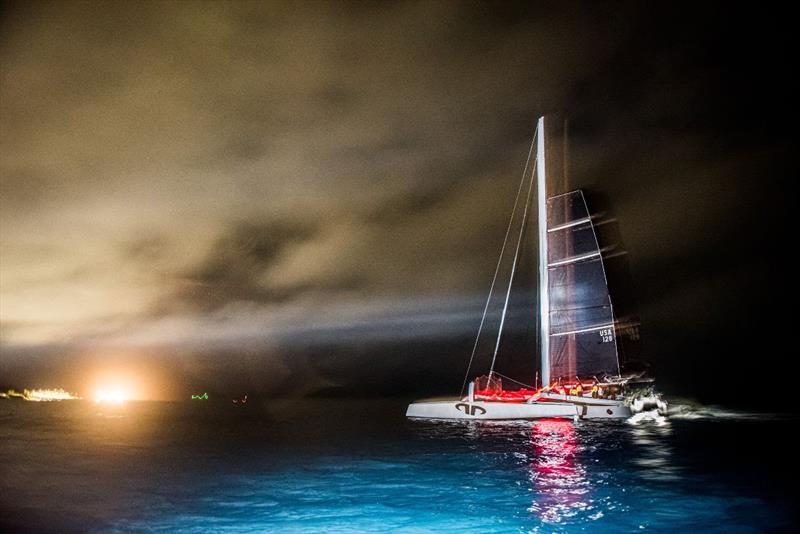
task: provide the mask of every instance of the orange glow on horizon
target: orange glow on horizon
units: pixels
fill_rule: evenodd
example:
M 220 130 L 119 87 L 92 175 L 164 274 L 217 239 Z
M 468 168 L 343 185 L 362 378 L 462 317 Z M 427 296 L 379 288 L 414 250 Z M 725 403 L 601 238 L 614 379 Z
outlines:
M 118 402 L 114 399 L 123 399 L 123 401 L 139 401 L 170 400 L 175 395 L 169 368 L 162 352 L 156 349 L 112 347 L 98 347 L 84 355 L 81 365 L 82 370 L 76 378 L 79 383 L 76 388 L 84 393 L 83 396 L 94 401 L 100 399 L 107 403 Z
M 140 374 L 128 369 L 109 369 L 97 373 L 91 380 L 88 388 L 92 393 L 91 397 L 96 403 L 120 405 L 132 400 L 147 400 L 148 396 Z
M 109 404 L 122 404 L 130 399 L 129 393 L 124 389 L 113 387 L 115 388 L 100 389 L 95 392 L 94 399 L 96 403 Z

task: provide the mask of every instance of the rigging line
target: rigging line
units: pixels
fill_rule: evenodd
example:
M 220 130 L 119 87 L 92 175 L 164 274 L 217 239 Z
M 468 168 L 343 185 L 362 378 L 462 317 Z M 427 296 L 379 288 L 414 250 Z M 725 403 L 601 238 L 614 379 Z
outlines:
M 491 379 L 499 348 L 509 300 L 518 259 L 525 227 L 526 221 L 533 185 L 533 176 L 534 172 L 532 172 L 526 199 L 524 212 L 522 217 L 520 230 L 511 270 L 507 291 L 501 318 L 500 325 L 495 346 L 487 382 Z
M 519 381 L 495 371 L 494 373 L 502 378 L 506 379 L 519 385 L 532 389 L 537 389 L 537 387 L 532 385 L 527 384 Z
M 538 132 L 538 127 L 534 134 L 524 168 L 510 219 L 508 224 L 500 254 L 492 280 L 489 293 L 485 305 L 477 334 L 472 350 L 468 365 L 462 385 L 460 396 L 464 396 L 464 392 L 467 383 L 471 366 L 473 362 L 480 337 L 484 324 L 498 274 L 514 218 L 521 192 L 522 192 L 533 149 L 535 145 Z

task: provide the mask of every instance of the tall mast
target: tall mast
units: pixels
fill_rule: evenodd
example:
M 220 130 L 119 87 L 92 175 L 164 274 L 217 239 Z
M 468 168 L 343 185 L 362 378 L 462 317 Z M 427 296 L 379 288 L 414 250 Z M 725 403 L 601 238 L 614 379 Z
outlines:
M 540 336 L 541 370 L 541 385 L 545 387 L 550 385 L 550 366 L 549 357 L 550 335 L 548 257 L 547 206 L 546 168 L 545 123 L 544 116 L 538 119 L 537 167 L 536 165 L 537 185 L 538 227 L 539 255 L 538 259 L 539 271 L 539 294 Z

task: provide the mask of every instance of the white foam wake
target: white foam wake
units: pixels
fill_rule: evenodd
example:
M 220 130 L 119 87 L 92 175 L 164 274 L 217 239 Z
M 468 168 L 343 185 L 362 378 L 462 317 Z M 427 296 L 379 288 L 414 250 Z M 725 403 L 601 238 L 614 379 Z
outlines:
M 659 413 L 657 409 L 652 410 L 642 411 L 634 414 L 634 415 L 627 419 L 627 423 L 633 425 L 637 425 L 649 422 L 653 422 L 658 426 L 663 426 L 667 424 L 667 418 Z

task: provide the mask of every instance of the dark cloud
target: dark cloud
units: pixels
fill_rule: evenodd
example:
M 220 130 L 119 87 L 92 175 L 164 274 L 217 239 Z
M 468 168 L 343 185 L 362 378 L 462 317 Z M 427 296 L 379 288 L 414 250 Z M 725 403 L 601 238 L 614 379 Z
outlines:
M 290 246 L 309 240 L 317 230 L 306 221 L 276 221 L 260 224 L 250 220 L 235 225 L 213 243 L 205 258 L 182 276 L 178 281 L 181 287 L 162 303 L 161 314 L 178 311 L 201 312 L 210 312 L 234 302 L 271 303 L 285 301 L 307 287 L 274 287 L 268 279 L 269 269 L 273 268 Z

